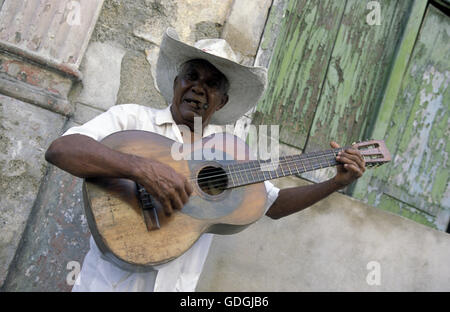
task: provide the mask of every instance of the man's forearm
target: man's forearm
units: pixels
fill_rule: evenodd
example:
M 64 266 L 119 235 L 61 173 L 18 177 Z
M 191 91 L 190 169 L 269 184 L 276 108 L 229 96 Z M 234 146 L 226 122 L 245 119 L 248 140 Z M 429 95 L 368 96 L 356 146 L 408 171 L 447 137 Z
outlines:
M 267 212 L 266 215 L 274 219 L 278 219 L 302 210 L 310 206 L 341 188 L 343 187 L 334 181 L 334 178 L 321 183 L 284 189 L 280 190 L 277 198 Z
M 89 137 L 82 135 L 75 134 L 61 137 L 54 141 L 50 146 L 45 155 L 47 161 L 64 170 L 80 178 L 99 177 L 133 178 L 134 174 L 133 169 L 133 164 L 135 156 L 115 151 Z
M 52 143 L 47 151 L 45 156 L 46 160 L 60 168 L 72 174 L 81 178 L 97 177 L 118 178 L 125 178 L 133 180 L 142 185 L 155 199 L 161 203 L 166 213 L 171 214 L 175 209 L 180 210 L 187 202 L 193 190 L 192 187 L 186 177 L 178 173 L 171 167 L 154 159 L 128 154 L 113 150 L 89 137 L 82 135 L 74 134 L 59 138 Z

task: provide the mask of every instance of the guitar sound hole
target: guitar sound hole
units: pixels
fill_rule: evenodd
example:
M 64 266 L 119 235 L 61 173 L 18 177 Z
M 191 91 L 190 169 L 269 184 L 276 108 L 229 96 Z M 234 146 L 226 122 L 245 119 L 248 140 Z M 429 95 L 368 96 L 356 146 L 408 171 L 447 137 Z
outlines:
M 200 170 L 197 179 L 198 185 L 202 191 L 210 195 L 217 195 L 223 192 L 226 188 L 228 184 L 228 180 L 226 172 L 223 168 L 210 166 L 206 166 Z

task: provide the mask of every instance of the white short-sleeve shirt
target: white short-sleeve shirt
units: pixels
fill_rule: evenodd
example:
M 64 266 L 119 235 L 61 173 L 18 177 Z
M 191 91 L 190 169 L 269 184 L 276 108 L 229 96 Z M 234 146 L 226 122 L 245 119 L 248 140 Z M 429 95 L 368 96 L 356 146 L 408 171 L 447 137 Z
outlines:
M 200 275 L 212 241 L 213 234 L 206 234 L 202 235 L 190 249 L 181 256 L 167 263 L 157 267 L 158 272 L 134 273 L 125 271 L 104 259 L 91 236 L 90 240 L 90 249 L 84 260 L 82 269 L 72 291 L 194 291 Z M 181 143 L 183 139 L 179 128 L 173 119 L 170 110 L 170 106 L 165 109 L 156 109 L 135 104 L 124 104 L 115 106 L 82 125 L 71 128 L 62 135 L 79 134 L 88 136 L 98 141 L 115 132 L 126 130 L 143 130 L 156 133 Z M 268 196 L 266 206 L 266 212 L 278 196 L 279 189 L 266 180 L 265 184 Z M 222 126 L 208 125 L 203 132 L 204 137 L 223 130 Z

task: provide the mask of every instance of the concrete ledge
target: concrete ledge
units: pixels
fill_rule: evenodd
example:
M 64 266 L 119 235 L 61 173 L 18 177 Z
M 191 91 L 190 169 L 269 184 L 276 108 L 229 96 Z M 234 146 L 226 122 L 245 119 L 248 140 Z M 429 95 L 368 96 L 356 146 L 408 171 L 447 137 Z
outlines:
M 328 198 L 301 212 L 279 220 L 275 220 L 265 217 L 241 233 L 231 236 L 215 236 L 213 243 L 196 291 L 450 291 L 450 234 L 437 231 L 404 218 L 366 205 L 345 195 L 334 193 Z M 307 183 L 294 178 L 275 180 L 279 188 Z M 373 284 L 374 264 L 379 264 L 379 285 Z

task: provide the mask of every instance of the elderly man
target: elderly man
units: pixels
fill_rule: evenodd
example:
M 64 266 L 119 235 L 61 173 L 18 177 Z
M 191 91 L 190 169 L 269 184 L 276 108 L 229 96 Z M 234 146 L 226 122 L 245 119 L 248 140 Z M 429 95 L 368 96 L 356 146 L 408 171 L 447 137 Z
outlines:
M 193 47 L 179 41 L 173 29 L 168 29 L 164 35 L 157 67 L 157 84 L 162 93 L 171 104 L 167 109 L 159 110 L 133 104 L 117 105 L 83 125 L 69 129 L 64 135 L 53 142 L 46 153 L 46 160 L 79 178 L 100 177 L 125 178 L 138 182 L 162 204 L 166 213 L 171 214 L 175 210 L 182 210 L 193 190 L 187 179 L 168 166 L 155 160 L 115 151 L 97 142 L 111 133 L 129 129 L 145 130 L 160 134 L 179 142 L 183 141 L 180 131 L 181 124 L 189 128 L 192 141 L 219 131 L 218 125 L 233 122 L 254 106 L 265 88 L 266 76 L 265 69 L 243 66 L 234 61 L 233 53 L 223 40 L 202 40 Z M 91 248 L 86 256 L 81 273 L 73 291 L 194 291 L 212 239 L 212 234 L 204 234 L 188 251 L 178 258 L 155 268 L 153 272 L 139 273 L 127 272 L 104 260 L 91 237 Z M 268 196 L 266 215 L 275 220 L 306 208 L 335 191 L 349 184 L 362 175 L 365 169 L 364 160 L 356 149 L 347 149 L 336 158 L 341 163 L 334 178 L 322 183 L 279 190 L 266 181 Z M 201 117 L 203 134 L 194 133 L 194 117 Z M 336 143 L 331 142 L 332 148 L 339 147 Z

